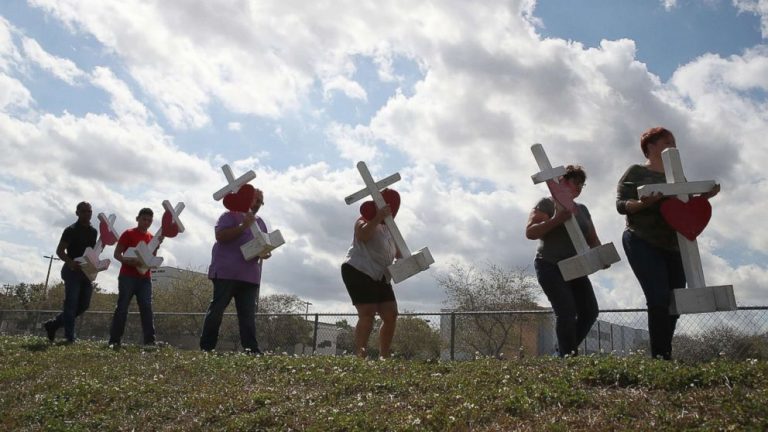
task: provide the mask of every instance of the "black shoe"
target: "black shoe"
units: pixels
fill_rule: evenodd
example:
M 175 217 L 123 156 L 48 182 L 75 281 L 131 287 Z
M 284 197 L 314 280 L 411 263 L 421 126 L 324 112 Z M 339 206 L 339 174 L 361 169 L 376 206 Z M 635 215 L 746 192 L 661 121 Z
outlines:
M 53 343 L 55 339 L 56 328 L 54 328 L 53 323 L 49 321 L 46 321 L 43 325 L 44 328 L 46 332 L 47 337 L 50 343 Z
M 248 355 L 258 356 L 257 357 L 264 355 L 263 354 L 259 349 L 259 348 L 252 349 L 246 348 L 244 352 Z

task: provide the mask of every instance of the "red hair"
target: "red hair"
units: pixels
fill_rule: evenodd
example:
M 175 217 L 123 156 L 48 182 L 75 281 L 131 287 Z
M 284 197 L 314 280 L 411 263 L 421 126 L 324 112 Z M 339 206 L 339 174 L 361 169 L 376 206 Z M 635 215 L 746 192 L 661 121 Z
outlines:
M 641 149 L 645 157 L 647 157 L 647 148 L 649 144 L 655 143 L 660 139 L 667 137 L 674 139 L 674 135 L 670 131 L 663 127 L 654 127 L 644 132 L 641 136 L 640 143 Z

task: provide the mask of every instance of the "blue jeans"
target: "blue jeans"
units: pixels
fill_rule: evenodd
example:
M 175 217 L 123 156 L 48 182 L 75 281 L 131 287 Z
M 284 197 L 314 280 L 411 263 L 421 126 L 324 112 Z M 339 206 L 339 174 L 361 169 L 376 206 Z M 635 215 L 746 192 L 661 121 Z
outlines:
M 128 276 L 119 276 L 118 281 L 118 298 L 110 330 L 110 337 L 109 344 L 120 344 L 124 331 L 128 313 L 128 309 L 132 298 L 135 294 L 140 314 L 144 344 L 153 344 L 155 341 L 155 330 L 153 322 L 152 301 L 152 290 L 151 279 Z
M 90 304 L 92 293 L 92 283 L 84 273 L 80 270 L 72 270 L 65 264 L 62 268 L 61 273 L 61 277 L 64 282 L 64 287 L 65 291 L 62 312 L 53 319 L 46 324 L 53 327 L 55 331 L 63 325 L 65 334 L 65 338 L 69 341 L 75 341 L 75 319 L 87 310 Z
M 557 265 L 541 259 L 535 259 L 534 265 L 538 280 L 553 308 L 556 318 L 556 332 L 558 343 L 558 349 L 560 356 L 577 354 L 579 345 L 586 337 L 597 318 L 599 312 L 598 306 L 590 280 L 586 276 L 565 282 Z
M 200 339 L 200 346 L 201 350 L 209 351 L 215 349 L 217 343 L 219 330 L 225 309 L 234 297 L 236 306 L 240 338 L 242 347 L 256 353 L 260 352 L 256 338 L 255 315 L 260 285 L 242 281 L 223 279 L 213 279 L 213 297 L 206 314 Z
M 661 357 L 665 359 L 671 359 L 672 343 L 678 315 L 670 315 L 669 308 L 673 289 L 685 287 L 686 281 L 682 260 L 679 252 L 662 249 L 651 244 L 627 230 L 623 233 L 622 241 L 624 249 L 631 267 L 643 290 L 648 310 L 648 324 L 652 358 Z

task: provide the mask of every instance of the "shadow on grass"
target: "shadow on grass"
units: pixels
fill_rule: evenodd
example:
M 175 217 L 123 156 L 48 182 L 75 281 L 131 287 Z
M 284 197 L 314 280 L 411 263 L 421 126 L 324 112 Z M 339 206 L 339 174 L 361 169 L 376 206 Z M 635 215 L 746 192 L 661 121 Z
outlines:
M 32 352 L 40 352 L 45 351 L 53 345 L 46 340 L 42 341 L 34 342 L 33 343 L 23 344 L 22 347 Z

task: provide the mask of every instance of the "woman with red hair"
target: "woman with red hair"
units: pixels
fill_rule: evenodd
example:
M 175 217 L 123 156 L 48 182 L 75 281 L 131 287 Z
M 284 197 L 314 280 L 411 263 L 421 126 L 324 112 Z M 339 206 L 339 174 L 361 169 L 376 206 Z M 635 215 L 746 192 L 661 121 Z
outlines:
M 670 315 L 669 308 L 673 289 L 685 287 L 686 280 L 676 234 L 673 228 L 663 218 L 660 209 L 664 196 L 658 193 L 639 198 L 637 188 L 644 185 L 666 183 L 666 178 L 661 153 L 668 148 L 676 147 L 675 137 L 670 131 L 662 127 L 654 127 L 643 133 L 640 140 L 640 147 L 647 161 L 642 165 L 631 165 L 618 182 L 616 206 L 619 213 L 626 216 L 626 229 L 622 238 L 623 246 L 631 267 L 641 286 L 645 296 L 648 312 L 648 324 L 650 339 L 651 356 L 655 358 L 671 359 L 672 343 L 678 315 Z M 719 191 L 719 184 L 704 196 L 713 198 Z

